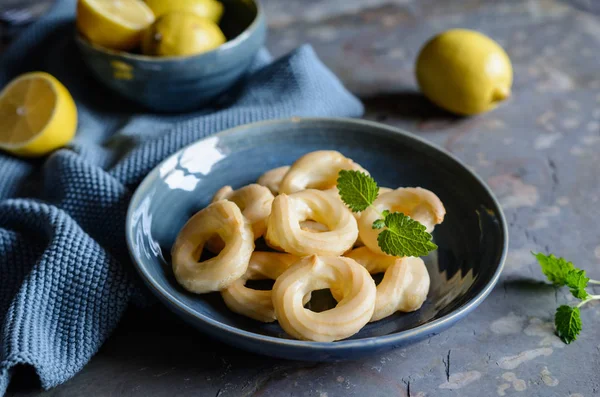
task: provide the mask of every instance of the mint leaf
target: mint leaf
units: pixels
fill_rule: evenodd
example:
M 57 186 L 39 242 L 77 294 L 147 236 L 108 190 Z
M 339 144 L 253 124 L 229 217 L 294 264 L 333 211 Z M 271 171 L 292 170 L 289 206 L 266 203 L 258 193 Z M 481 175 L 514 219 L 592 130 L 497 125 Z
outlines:
M 402 257 L 405 256 L 425 256 L 431 251 L 437 249 L 437 245 L 431 241 L 432 237 L 426 230 L 425 226 L 402 213 L 395 212 L 386 216 L 384 221 L 386 228 L 378 235 L 378 243 L 383 252 L 389 255 Z
M 379 189 L 374 179 L 368 175 L 359 171 L 341 170 L 338 175 L 337 184 L 337 188 L 342 201 L 354 212 L 359 212 L 363 211 L 373 203 L 377 197 Z
M 558 258 L 552 254 L 546 255 L 532 252 L 539 262 L 542 271 L 551 282 L 558 286 L 568 286 L 573 296 L 583 301 L 574 307 L 567 305 L 563 305 L 558 308 L 555 315 L 555 324 L 557 335 L 561 338 L 564 343 L 569 344 L 576 340 L 582 329 L 582 325 L 579 308 L 585 304 L 593 300 L 600 299 L 600 295 L 590 295 L 586 290 L 589 281 L 600 284 L 600 282 L 587 278 L 585 270 L 576 268 L 572 263 L 562 258 Z
M 385 222 L 384 219 L 378 219 L 373 222 L 372 227 L 374 229 L 380 229 L 384 227 L 385 226 Z
M 567 275 L 565 280 L 565 284 L 569 287 L 572 294 L 578 299 L 585 300 L 589 295 L 585 289 L 590 279 L 586 275 L 585 270 L 573 269 Z
M 382 214 L 384 218 L 387 217 L 390 213 L 390 211 L 386 209 L 387 210 L 383 210 L 382 213 Z
M 562 258 L 558 258 L 552 254 L 548 255 L 548 256 L 541 253 L 533 254 L 539 262 L 542 271 L 551 282 L 558 286 L 567 285 L 566 281 L 568 273 L 575 268 L 573 264 Z
M 557 333 L 564 343 L 569 344 L 577 339 L 578 336 L 582 329 L 582 325 L 579 308 L 563 305 L 557 309 L 555 316 L 555 324 Z

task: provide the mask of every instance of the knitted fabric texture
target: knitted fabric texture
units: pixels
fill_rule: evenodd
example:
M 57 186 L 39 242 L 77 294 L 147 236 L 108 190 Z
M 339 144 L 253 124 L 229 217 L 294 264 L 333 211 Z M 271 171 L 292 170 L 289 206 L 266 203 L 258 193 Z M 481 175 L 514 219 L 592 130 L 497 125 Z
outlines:
M 69 146 L 41 159 L 20 159 L 0 152 L 0 396 L 5 393 L 13 368 L 19 364 L 32 366 L 46 389 L 62 383 L 81 370 L 117 325 L 127 305 L 148 302 L 147 293 L 132 269 L 125 242 L 124 225 L 127 206 L 133 191 L 147 173 L 163 159 L 188 144 L 219 131 L 245 123 L 269 119 L 299 116 L 327 116 L 354 117 L 362 115 L 362 105 L 319 60 L 309 46 L 304 46 L 274 62 L 265 50 L 258 55 L 249 75 L 223 106 L 186 115 L 163 115 L 151 114 L 120 98 L 96 82 L 83 63 L 74 41 L 75 0 L 59 0 L 48 14 L 29 28 L 0 55 L 0 88 L 19 74 L 36 70 L 48 71 L 67 87 L 77 103 L 79 122 L 77 136 Z

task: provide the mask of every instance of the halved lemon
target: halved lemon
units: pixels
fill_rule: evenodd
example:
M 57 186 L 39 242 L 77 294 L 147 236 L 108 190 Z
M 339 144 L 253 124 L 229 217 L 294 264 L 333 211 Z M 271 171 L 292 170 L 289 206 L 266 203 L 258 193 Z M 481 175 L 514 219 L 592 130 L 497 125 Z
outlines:
M 51 75 L 44 72 L 33 72 L 19 76 L 10 82 L 0 93 L 0 149 L 21 156 L 39 156 L 44 155 L 67 144 L 74 137 L 77 127 L 77 109 L 72 97 L 64 85 Z
M 119 50 L 129 50 L 135 47 L 140 43 L 142 31 L 154 22 L 155 17 L 151 9 L 141 0 L 79 0 L 77 4 L 77 12 L 76 23 L 78 30 L 92 42 L 104 47 Z

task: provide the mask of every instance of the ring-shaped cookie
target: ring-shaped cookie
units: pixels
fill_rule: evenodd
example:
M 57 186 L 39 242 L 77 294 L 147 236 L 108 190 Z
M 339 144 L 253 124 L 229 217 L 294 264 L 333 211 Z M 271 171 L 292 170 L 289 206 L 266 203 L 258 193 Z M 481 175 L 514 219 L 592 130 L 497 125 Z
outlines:
M 360 247 L 349 252 L 345 256 L 353 259 L 366 268 L 370 274 L 384 273 L 383 279 L 377 286 L 377 294 L 374 312 L 370 321 L 376 321 L 391 315 L 397 311 L 410 312 L 418 310 L 426 300 L 430 285 L 430 278 L 426 266 L 421 258 L 413 257 L 396 257 L 375 254 L 366 247 Z M 331 290 L 335 298 L 339 298 L 337 291 Z
M 274 199 L 265 237 L 267 244 L 273 248 L 298 256 L 304 256 L 313 254 L 322 255 L 341 255 L 352 247 L 358 236 L 357 224 L 349 209 L 331 194 L 320 190 L 308 189 L 291 195 L 281 194 Z M 330 230 L 318 233 L 305 230 L 301 227 L 300 223 L 307 220 L 313 220 L 326 226 Z
M 279 193 L 289 194 L 308 189 L 326 190 L 336 186 L 338 175 L 340 170 L 356 170 L 368 174 L 368 172 L 355 162 L 336 151 L 313 151 L 301 157 L 293 164 L 285 175 L 279 186 Z
M 340 257 L 310 255 L 302 259 L 287 270 L 277 279 L 273 288 L 273 303 L 278 321 L 282 328 L 290 335 L 298 339 L 327 342 L 343 339 L 351 336 L 359 331 L 371 318 L 375 307 L 376 289 L 373 279 L 365 268 L 352 259 Z M 326 288 L 334 288 L 341 291 L 341 298 L 335 308 L 318 313 L 304 308 L 303 299 L 307 294 L 313 291 Z
M 380 248 L 377 240 L 380 230 L 372 228 L 373 222 L 380 218 L 380 213 L 386 210 L 393 212 L 400 212 L 423 224 L 429 232 L 433 231 L 435 226 L 443 221 L 445 214 L 445 209 L 439 198 L 431 191 L 419 187 L 415 188 L 401 188 L 382 194 L 374 201 L 373 205 L 361 213 L 358 223 L 360 239 L 373 252 L 379 254 L 385 254 Z
M 266 187 L 256 184 L 250 184 L 234 191 L 231 186 L 225 186 L 218 190 L 213 197 L 212 202 L 223 200 L 227 200 L 235 203 L 240 209 L 245 218 L 251 223 L 255 240 L 263 236 L 266 230 L 267 219 L 271 210 L 271 205 L 274 197 L 270 191 Z M 210 252 L 219 253 L 223 248 L 224 244 L 221 239 L 215 236 L 206 243 L 206 247 Z
M 300 226 L 302 230 L 315 233 L 320 233 L 324 232 L 329 231 L 329 228 L 325 225 L 314 221 L 308 220 L 300 222 Z
M 290 168 L 290 166 L 284 166 L 275 168 L 268 171 L 261 175 L 257 181 L 257 184 L 267 187 L 273 195 L 279 194 L 279 190 L 281 182 L 286 174 Z
M 252 253 L 254 249 L 254 238 L 250 223 L 245 219 L 237 205 L 232 202 L 223 200 L 211 204 L 191 217 L 179 233 L 171 251 L 173 271 L 178 282 L 187 290 L 198 294 L 220 290 L 227 287 L 245 273 Z M 202 262 L 198 262 L 204 246 L 208 239 L 216 234 L 224 241 L 225 246 L 217 256 Z
M 333 195 L 343 203 L 343 202 L 339 194 L 337 187 L 335 187 L 324 191 L 332 194 Z M 362 241 L 360 237 L 360 232 L 359 235 L 353 246 L 355 247 L 364 246 L 364 244 Z M 392 191 L 393 189 L 385 187 L 380 187 L 379 190 L 379 195 Z M 361 215 L 361 212 L 352 212 L 352 214 L 357 221 L 358 222 Z
M 272 298 L 272 290 L 257 290 L 249 288 L 245 286 L 247 280 L 261 280 L 268 279 L 275 280 L 286 270 L 301 258 L 289 254 L 281 253 L 255 251 L 252 255 L 246 272 L 242 277 L 236 280 L 227 288 L 221 291 L 221 295 L 225 303 L 229 309 L 237 313 L 262 322 L 273 322 L 276 318 Z M 310 300 L 310 295 L 308 295 L 306 301 Z
M 250 184 L 233 191 L 232 186 L 225 186 L 218 190 L 214 196 L 212 202 L 223 200 L 227 200 L 236 204 L 240 209 L 245 218 L 251 223 L 255 240 L 264 235 L 266 231 L 267 221 L 271 211 L 271 207 L 274 197 L 267 187 L 257 184 Z

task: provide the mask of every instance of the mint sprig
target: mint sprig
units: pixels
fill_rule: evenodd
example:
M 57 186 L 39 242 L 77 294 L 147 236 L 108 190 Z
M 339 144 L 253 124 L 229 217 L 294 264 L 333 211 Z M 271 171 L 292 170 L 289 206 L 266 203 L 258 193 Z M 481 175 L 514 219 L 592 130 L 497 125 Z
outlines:
M 396 212 L 386 215 L 384 221 L 386 228 L 378 235 L 378 244 L 384 253 L 394 256 L 425 256 L 431 251 L 438 248 L 436 244 L 431 241 L 431 235 L 427 232 L 425 226 L 402 213 Z
M 555 323 L 558 336 L 567 344 L 569 344 L 576 339 L 582 329 L 582 324 L 580 316 L 580 310 L 578 307 L 574 307 L 567 305 L 562 305 L 557 310 L 555 316 Z
M 426 231 L 426 227 L 417 221 L 402 213 L 384 210 L 381 214 L 381 218 L 374 221 L 372 227 L 381 231 L 378 236 L 378 244 L 382 251 L 389 255 L 396 256 L 425 256 L 431 251 L 437 249 L 437 245 L 433 244 L 431 234 Z M 378 195 L 379 188 L 375 180 L 367 174 L 357 171 L 341 170 L 337 182 L 337 188 L 342 201 L 354 212 L 361 212 L 372 206 Z
M 372 227 L 374 229 L 381 229 L 385 227 L 386 226 L 385 221 L 385 219 L 378 219 L 373 222 Z
M 379 189 L 375 180 L 364 173 L 356 171 L 341 170 L 338 176 L 337 185 L 340 196 L 343 202 L 354 212 L 360 212 L 365 210 L 374 202 L 378 195 Z
M 546 255 L 538 253 L 534 255 L 540 265 L 542 271 L 553 284 L 560 286 L 566 285 L 566 277 L 569 272 L 574 269 L 574 265 L 562 258 L 558 258 L 552 254 Z
M 565 284 L 568 286 L 573 296 L 581 300 L 588 299 L 589 295 L 585 289 L 590 279 L 586 275 L 584 270 L 572 269 L 567 275 Z
M 569 344 L 576 340 L 582 329 L 582 323 L 580 315 L 580 307 L 593 300 L 600 299 L 600 295 L 590 295 L 586 289 L 589 283 L 600 284 L 600 281 L 592 280 L 587 277 L 585 271 L 577 268 L 570 262 L 551 254 L 547 255 L 540 253 L 532 253 L 537 259 L 542 271 L 551 282 L 558 287 L 567 286 L 573 296 L 582 301 L 575 306 L 563 305 L 558 308 L 555 315 L 555 324 L 557 335 L 562 339 L 564 343 Z

